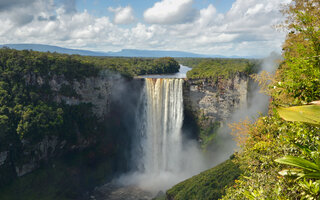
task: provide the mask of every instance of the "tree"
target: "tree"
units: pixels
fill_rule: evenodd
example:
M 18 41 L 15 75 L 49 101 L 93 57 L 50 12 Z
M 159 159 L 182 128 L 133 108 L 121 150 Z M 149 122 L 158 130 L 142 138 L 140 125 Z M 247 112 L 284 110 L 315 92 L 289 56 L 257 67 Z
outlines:
M 291 4 L 284 8 L 282 12 L 286 15 L 287 19 L 281 26 L 287 30 L 288 34 L 285 42 L 283 46 L 283 54 L 285 61 L 278 72 L 280 79 L 280 85 L 275 85 L 277 88 L 274 93 L 282 94 L 278 100 L 282 102 L 280 99 L 288 99 L 282 103 L 296 104 L 307 103 L 315 99 L 320 99 L 320 38 L 320 5 L 319 0 L 293 0 Z

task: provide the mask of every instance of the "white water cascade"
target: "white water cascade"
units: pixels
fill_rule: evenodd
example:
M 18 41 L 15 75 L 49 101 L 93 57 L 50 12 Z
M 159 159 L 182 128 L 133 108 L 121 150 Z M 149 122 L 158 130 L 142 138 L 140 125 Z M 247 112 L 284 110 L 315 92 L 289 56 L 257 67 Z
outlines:
M 183 137 L 182 131 L 183 119 L 183 87 L 184 79 L 180 78 L 144 78 L 144 91 L 142 94 L 136 118 L 138 123 L 132 154 L 133 159 L 132 163 L 135 169 L 132 173 L 123 176 L 118 179 L 118 183 L 123 185 L 136 186 L 155 195 L 160 191 L 165 191 L 177 183 L 194 175 L 207 168 L 204 164 L 201 150 L 198 149 L 197 141 L 189 140 Z
M 146 78 L 145 81 L 145 118 L 146 125 L 145 128 L 145 143 L 142 148 L 144 156 L 142 160 L 145 171 L 150 174 L 176 170 L 180 168 L 181 162 L 180 153 L 182 149 L 182 136 L 181 131 L 183 119 L 183 93 L 182 89 L 183 83 L 183 79 L 158 79 Z

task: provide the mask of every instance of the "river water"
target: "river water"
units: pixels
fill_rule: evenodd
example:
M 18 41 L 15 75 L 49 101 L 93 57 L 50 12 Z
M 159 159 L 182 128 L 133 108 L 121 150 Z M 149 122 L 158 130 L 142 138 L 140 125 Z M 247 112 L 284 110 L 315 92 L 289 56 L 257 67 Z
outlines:
M 187 72 L 191 70 L 193 68 L 187 67 L 189 66 L 180 65 L 180 69 L 179 72 L 172 74 L 163 74 L 147 75 L 139 76 L 139 78 L 186 78 L 186 76 Z

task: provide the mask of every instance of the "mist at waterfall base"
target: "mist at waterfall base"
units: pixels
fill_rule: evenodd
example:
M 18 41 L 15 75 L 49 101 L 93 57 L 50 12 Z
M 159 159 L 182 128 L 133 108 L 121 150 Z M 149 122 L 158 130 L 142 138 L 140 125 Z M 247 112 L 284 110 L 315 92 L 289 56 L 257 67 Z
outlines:
M 260 89 L 256 83 L 250 82 L 249 87 L 248 103 L 239 108 L 218 132 L 214 142 L 205 153 L 200 147 L 198 141 L 191 139 L 185 137 L 186 133 L 182 133 L 183 107 L 182 93 L 177 86 L 183 84 L 183 79 L 161 79 L 157 77 L 157 79 L 146 79 L 144 91 L 141 95 L 141 103 L 136 116 L 137 124 L 139 124 L 132 151 L 132 165 L 134 166 L 132 172 L 121 176 L 113 182 L 123 186 L 135 186 L 150 192 L 154 195 L 161 191 L 165 191 L 174 185 L 201 172 L 214 166 L 226 160 L 233 154 L 237 147 L 236 143 L 230 133 L 231 131 L 227 124 L 237 122 L 248 118 L 252 119 L 256 118 L 259 114 L 267 111 L 269 101 L 269 97 L 264 94 L 260 93 Z M 270 72 L 274 72 L 277 66 L 276 59 L 280 59 L 278 55 L 272 55 L 262 61 L 262 70 Z M 167 108 L 171 106 L 175 113 L 171 115 Z M 162 143 L 156 136 L 157 134 L 162 136 Z M 168 139 L 171 144 L 164 144 L 163 141 Z M 172 94 L 180 94 L 173 98 Z M 167 101 L 170 104 L 162 104 Z M 166 145 L 167 150 L 162 149 Z M 155 143 L 159 147 L 154 147 Z M 155 136 L 152 140 L 149 138 Z

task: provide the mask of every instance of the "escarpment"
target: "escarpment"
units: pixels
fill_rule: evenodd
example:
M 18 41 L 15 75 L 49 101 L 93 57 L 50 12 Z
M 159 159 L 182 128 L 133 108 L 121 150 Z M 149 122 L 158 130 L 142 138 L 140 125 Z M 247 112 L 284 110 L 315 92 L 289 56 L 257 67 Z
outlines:
M 140 93 L 141 81 L 136 80 L 124 77 L 119 74 L 105 70 L 101 70 L 97 75 L 89 76 L 79 79 L 73 79 L 67 78 L 63 75 L 51 74 L 51 76 L 44 76 L 34 73 L 29 73 L 23 77 L 25 87 L 42 92 L 35 95 L 41 96 L 48 105 L 52 105 L 61 109 L 61 124 L 56 134 L 47 134 L 37 135 L 33 137 L 24 137 L 20 142 L 16 141 L 7 147 L 1 147 L 0 156 L 0 185 L 3 185 L 15 179 L 15 177 L 20 177 L 30 173 L 52 161 L 70 153 L 79 156 L 83 156 L 87 154 L 88 149 L 91 149 L 90 157 L 84 157 L 83 162 L 103 162 L 107 161 L 112 168 L 111 171 L 116 170 L 126 170 L 125 160 L 130 140 L 124 140 L 128 135 L 128 126 L 132 126 L 133 122 L 129 122 L 128 118 L 133 118 L 134 112 L 136 96 L 131 93 L 132 91 Z M 114 134 L 119 131 L 123 134 Z
M 209 79 L 189 79 L 185 82 L 184 89 L 184 103 L 186 115 L 187 115 L 195 119 L 197 125 L 199 130 L 198 137 L 200 142 L 215 131 L 219 127 L 231 117 L 234 112 L 247 104 L 248 86 L 250 79 L 248 75 L 244 73 L 238 73 L 227 79 L 220 78 L 215 80 Z

